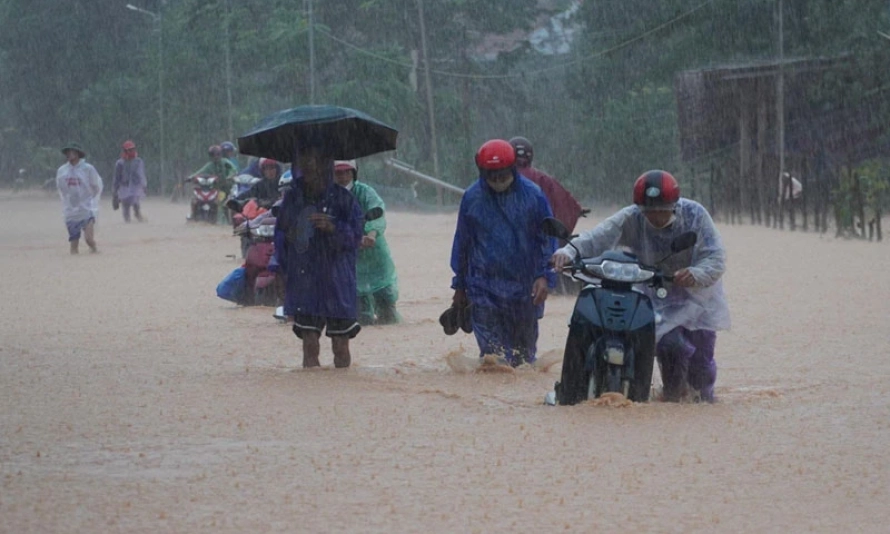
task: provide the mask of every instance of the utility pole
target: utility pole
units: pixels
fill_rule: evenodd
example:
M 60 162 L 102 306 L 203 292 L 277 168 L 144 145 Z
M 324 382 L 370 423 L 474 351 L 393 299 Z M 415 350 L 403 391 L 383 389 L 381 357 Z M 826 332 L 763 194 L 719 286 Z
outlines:
M 438 153 L 433 91 L 431 80 L 430 65 L 427 50 L 427 46 L 423 4 L 423 0 L 417 0 L 421 38 L 421 45 L 424 65 L 426 92 L 428 113 L 430 125 L 431 147 L 431 153 L 433 161 L 434 177 L 438 179 L 440 177 L 438 159 Z M 441 204 L 441 197 L 437 199 Z
M 314 37 L 314 25 L 313 4 L 313 0 L 306 0 L 307 5 L 308 19 L 309 52 L 310 74 L 309 72 L 310 84 L 310 104 L 315 104 L 315 60 Z
M 166 174 L 165 143 L 164 114 L 164 110 L 163 55 L 163 28 L 162 9 L 167 0 L 164 0 L 158 10 L 158 51 L 159 57 L 158 75 L 159 109 L 160 161 L 160 193 L 162 197 L 166 196 L 165 183 L 167 178 Z
M 231 80 L 230 34 L 229 30 L 230 20 L 230 1 L 226 0 L 225 5 L 225 16 L 224 29 L 226 76 L 227 105 L 228 111 L 228 139 L 232 139 L 234 134 L 233 127 L 233 115 Z
M 162 0 L 157 13 L 152 12 L 138 7 L 131 4 L 125 4 L 127 9 L 150 16 L 157 23 L 158 39 L 158 95 L 159 101 L 158 105 L 159 123 L 160 180 L 160 191 L 161 197 L 165 195 L 166 166 L 165 151 L 164 107 L 164 95 L 163 72 L 164 68 L 163 53 L 163 26 L 162 11 L 167 0 Z
M 779 182 L 781 185 L 778 204 L 779 212 L 779 224 L 780 228 L 784 228 L 784 205 L 786 188 L 791 196 L 791 180 L 789 179 L 786 186 L 784 179 L 785 159 L 785 133 L 784 100 L 784 55 L 783 16 L 783 0 L 778 0 L 778 67 L 776 93 L 776 105 L 778 136 L 779 172 Z

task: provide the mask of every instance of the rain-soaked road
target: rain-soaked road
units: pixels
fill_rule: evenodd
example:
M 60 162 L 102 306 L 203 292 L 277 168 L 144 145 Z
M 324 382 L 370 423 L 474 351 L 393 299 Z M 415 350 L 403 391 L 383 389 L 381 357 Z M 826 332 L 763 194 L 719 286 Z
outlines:
M 890 326 L 889 245 L 852 242 L 750 227 L 720 227 L 730 255 L 726 282 L 735 328 L 718 336 L 718 404 L 546 407 L 541 402 L 560 370 L 471 373 L 476 344 L 468 335 L 444 336 L 436 319 L 450 301 L 448 259 L 455 216 L 390 213 L 388 235 L 401 280 L 402 326 L 366 328 L 353 343 L 354 367 L 347 371 L 332 370 L 329 342 L 322 343 L 323 370 L 300 371 L 297 339 L 264 308 L 239 309 L 214 297 L 215 284 L 238 263 L 228 257 L 239 249 L 226 228 L 185 225 L 184 206 L 151 200 L 145 208 L 149 223 L 125 225 L 107 204 L 99 221 L 100 254 L 69 257 L 56 197 L 14 200 L 1 193 L 0 246 L 0 532 L 581 532 L 887 532 L 890 483 Z M 560 354 L 572 300 L 552 296 L 541 329 L 540 349 L 548 358 Z

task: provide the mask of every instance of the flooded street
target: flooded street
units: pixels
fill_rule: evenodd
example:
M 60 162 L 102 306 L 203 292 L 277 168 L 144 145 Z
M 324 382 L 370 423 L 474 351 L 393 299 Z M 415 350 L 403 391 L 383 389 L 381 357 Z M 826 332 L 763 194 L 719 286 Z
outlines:
M 621 408 L 601 406 L 549 407 L 542 403 L 561 367 L 505 373 L 473 373 L 477 352 L 472 335 L 444 336 L 437 317 L 451 302 L 449 258 L 456 214 L 389 213 L 387 236 L 399 274 L 401 325 L 365 328 L 352 343 L 353 368 L 333 370 L 330 340 L 322 338 L 321 370 L 302 371 L 299 340 L 265 308 L 239 308 L 215 296 L 215 285 L 237 265 L 238 241 L 228 228 L 185 224 L 186 205 L 151 199 L 144 205 L 148 223 L 126 225 L 105 199 L 96 233 L 100 253 L 70 256 L 57 195 L 17 197 L 0 193 L 0 406 L 0 532 L 577 532 L 583 530 L 653 532 L 886 532 L 888 523 L 890 418 L 890 279 L 882 272 L 890 263 L 890 246 L 754 227 L 718 225 L 729 253 L 725 287 L 733 318 L 733 331 L 718 333 L 716 405 L 650 403 Z M 550 359 L 560 356 L 574 300 L 551 295 L 540 330 L 539 353 Z M 598 216 L 581 221 L 579 231 L 594 226 Z

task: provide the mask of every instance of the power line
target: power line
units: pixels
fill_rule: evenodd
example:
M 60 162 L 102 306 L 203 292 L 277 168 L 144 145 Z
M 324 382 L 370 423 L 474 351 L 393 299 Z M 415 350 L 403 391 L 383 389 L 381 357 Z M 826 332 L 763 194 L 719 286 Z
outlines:
M 503 79 L 524 78 L 549 72 L 602 57 L 619 50 L 646 38 L 682 20 L 691 16 L 716 0 L 706 0 L 685 12 L 640 34 L 607 49 L 591 54 L 587 56 L 549 67 L 515 74 L 488 75 L 484 74 L 472 74 L 452 72 L 433 69 L 429 69 L 430 73 L 454 78 L 473 79 Z M 334 41 L 350 48 L 366 56 L 409 69 L 417 68 L 423 70 L 425 68 L 386 57 L 339 38 L 322 29 L 316 29 L 316 31 Z

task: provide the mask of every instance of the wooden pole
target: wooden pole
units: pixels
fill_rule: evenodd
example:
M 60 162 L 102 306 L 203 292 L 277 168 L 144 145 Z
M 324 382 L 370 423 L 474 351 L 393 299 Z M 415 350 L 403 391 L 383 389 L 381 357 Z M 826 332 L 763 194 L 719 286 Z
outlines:
M 784 70 L 783 7 L 783 0 L 778 0 L 778 70 L 776 86 L 776 108 L 778 136 L 779 172 L 780 177 L 783 175 L 785 167 L 785 134 L 784 111 Z M 783 193 L 778 200 L 779 222 L 779 226 L 784 229 L 784 203 L 785 197 Z M 789 205 L 792 205 L 792 200 L 789 196 Z M 789 179 L 789 187 L 791 186 Z
M 421 46 L 424 65 L 427 107 L 430 126 L 431 148 L 431 152 L 433 163 L 434 175 L 437 179 L 440 177 L 438 157 L 437 137 L 435 117 L 433 90 L 431 82 L 431 68 L 428 57 L 423 0 L 417 0 L 419 23 L 421 38 Z M 437 203 L 441 206 L 442 200 L 440 191 L 437 195 Z
M 310 105 L 315 103 L 315 59 L 314 36 L 314 25 L 313 0 L 306 0 L 307 6 L 309 53 L 309 86 L 310 92 L 309 101 Z
M 765 169 L 766 165 L 765 160 L 768 111 L 768 105 L 764 83 L 758 83 L 757 133 L 757 151 L 755 161 L 755 176 L 757 209 L 756 213 L 757 223 L 770 225 L 769 201 L 766 197 L 766 190 L 772 191 L 771 181 L 766 176 Z

